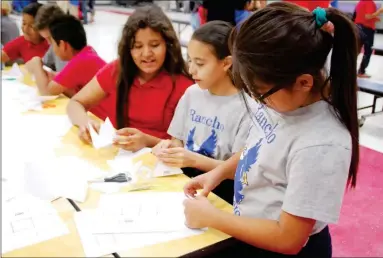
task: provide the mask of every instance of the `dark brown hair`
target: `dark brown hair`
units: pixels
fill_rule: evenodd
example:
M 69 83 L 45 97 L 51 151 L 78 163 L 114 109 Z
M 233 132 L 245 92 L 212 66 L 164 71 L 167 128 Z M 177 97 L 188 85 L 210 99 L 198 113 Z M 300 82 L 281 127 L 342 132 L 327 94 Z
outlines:
M 161 34 L 166 44 L 166 55 L 163 67 L 173 78 L 173 88 L 175 85 L 175 79 L 174 75 L 184 75 L 189 77 L 187 70 L 186 64 L 182 56 L 180 44 L 171 22 L 159 6 L 152 5 L 148 5 L 137 8 L 133 14 L 128 19 L 123 29 L 122 37 L 119 43 L 118 49 L 119 61 L 119 74 L 117 86 L 116 117 L 118 129 L 128 126 L 127 116 L 128 112 L 128 106 L 127 104 L 129 92 L 134 80 L 138 73 L 138 69 L 131 55 L 131 48 L 133 47 L 136 33 L 139 29 L 149 28 Z
M 52 21 L 59 16 L 65 15 L 64 14 L 64 13 L 60 7 L 58 5 L 54 4 L 44 4 L 38 11 L 35 18 L 35 27 L 37 31 L 47 29 Z
M 293 4 L 287 3 L 273 3 L 256 12 L 243 23 L 239 31 L 235 30 L 232 35 L 230 41 L 233 58 L 233 66 L 237 87 L 245 88 L 256 97 L 258 88 L 252 82 L 256 80 L 279 87 L 288 88 L 293 85 L 297 77 L 303 74 L 311 74 L 315 80 L 313 90 L 321 93 L 324 100 L 331 105 L 336 116 L 348 130 L 352 139 L 352 156 L 348 179 L 348 184 L 355 188 L 359 159 L 359 133 L 357 111 L 357 79 L 356 75 L 357 45 L 356 27 L 346 15 L 336 9 L 332 8 L 325 9 L 327 18 L 334 26 L 334 32 L 333 36 L 317 27 L 314 15 L 310 12 Z M 329 77 L 330 83 L 326 84 L 327 79 L 323 72 L 327 57 L 332 48 L 331 67 Z

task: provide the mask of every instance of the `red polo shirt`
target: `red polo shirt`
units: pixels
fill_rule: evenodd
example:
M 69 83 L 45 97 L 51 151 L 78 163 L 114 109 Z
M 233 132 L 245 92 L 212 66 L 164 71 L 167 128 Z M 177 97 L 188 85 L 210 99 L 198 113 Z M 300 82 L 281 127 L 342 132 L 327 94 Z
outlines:
M 11 61 L 13 61 L 17 59 L 22 58 L 25 63 L 27 62 L 35 56 L 42 57 L 44 56 L 49 47 L 48 41 L 44 40 L 40 43 L 35 45 L 25 39 L 24 36 L 20 36 L 15 39 L 9 42 L 4 46 L 2 50 L 7 54 Z
M 177 104 L 187 88 L 194 82 L 183 75 L 176 75 L 174 86 L 171 75 L 164 71 L 158 74 L 155 78 L 143 84 L 139 82 L 138 78 L 135 79 L 129 93 L 127 105 L 129 104 L 127 118 L 127 126 L 138 129 L 147 134 L 163 139 L 170 138 L 167 131 L 174 114 Z M 116 91 L 119 69 L 118 59 L 107 65 L 97 73 L 97 79 L 102 89 L 111 97 L 116 98 Z M 116 127 L 116 106 L 111 106 L 109 112 L 114 116 L 109 118 Z
M 76 92 L 80 91 L 97 73 L 106 63 L 97 53 L 92 47 L 86 46 L 70 60 L 64 68 L 54 77 L 53 81 L 62 86 L 66 88 L 75 89 Z M 97 105 L 89 110 L 91 112 L 98 117 L 103 120 L 110 115 L 106 111 L 110 109 L 110 105 L 114 105 L 115 101 L 111 99 L 106 98 Z
M 356 24 L 360 24 L 364 26 L 375 30 L 376 26 L 376 19 L 369 19 L 369 20 L 365 18 L 366 14 L 372 14 L 377 11 L 376 3 L 372 0 L 362 0 L 358 2 L 358 3 L 355 10 L 356 14 L 355 22 Z

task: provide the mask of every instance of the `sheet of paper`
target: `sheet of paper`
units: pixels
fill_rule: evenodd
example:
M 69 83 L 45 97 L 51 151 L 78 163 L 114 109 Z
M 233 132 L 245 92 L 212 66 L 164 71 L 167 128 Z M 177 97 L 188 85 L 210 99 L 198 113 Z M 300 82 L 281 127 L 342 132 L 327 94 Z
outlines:
M 37 197 L 47 200 L 51 200 L 58 197 L 63 197 L 72 199 L 79 202 L 83 202 L 86 200 L 88 189 L 88 182 L 89 180 L 105 176 L 106 173 L 89 163 L 76 157 L 64 156 L 63 157 L 51 158 L 45 161 L 37 160 L 27 163 L 25 173 L 25 188 L 27 192 Z
M 116 233 L 139 232 L 171 232 L 189 229 L 185 225 L 184 211 L 183 202 L 186 198 L 184 193 L 174 192 L 164 192 L 160 193 L 146 192 L 132 192 L 132 193 L 105 195 L 101 197 L 98 208 L 106 212 L 99 218 L 102 223 L 95 223 L 94 232 L 99 233 Z
M 80 212 L 75 213 L 75 221 L 81 240 L 86 257 L 98 257 L 113 253 L 135 248 L 139 248 L 178 239 L 189 237 L 195 235 L 202 234 L 205 230 L 194 230 L 188 229 L 180 231 L 171 232 L 129 233 L 122 233 L 118 234 L 114 233 L 94 233 L 94 218 L 97 218 L 100 211 L 96 210 L 85 210 Z
M 16 78 L 22 78 L 24 76 L 19 67 L 17 63 L 14 63 L 11 68 L 11 69 L 5 72 L 6 75 Z
M 151 148 L 144 148 L 139 151 L 135 152 L 128 151 L 120 149 L 114 160 L 107 161 L 109 165 L 113 171 L 119 171 L 128 170 L 132 168 L 132 163 L 139 161 L 143 162 L 143 166 L 147 167 L 152 170 L 152 177 L 158 177 L 174 175 L 184 173 L 181 169 L 167 166 L 160 161 L 158 161 L 156 157 L 151 154 Z
M 31 245 L 57 237 L 64 235 L 70 232 L 50 203 L 39 200 L 28 195 L 22 195 L 2 203 L 2 254 Z
M 115 136 L 115 129 L 109 118 L 106 118 L 105 122 L 100 126 L 100 129 L 98 133 L 94 130 L 94 129 L 89 123 L 89 129 L 92 140 L 93 145 L 95 149 L 99 149 L 105 147 L 107 147 L 113 144 L 113 140 Z

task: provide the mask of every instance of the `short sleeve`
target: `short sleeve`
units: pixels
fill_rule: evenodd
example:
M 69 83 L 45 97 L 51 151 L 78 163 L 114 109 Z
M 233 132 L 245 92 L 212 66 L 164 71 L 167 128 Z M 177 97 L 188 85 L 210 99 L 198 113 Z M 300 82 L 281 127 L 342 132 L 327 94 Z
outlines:
M 323 145 L 310 147 L 297 151 L 287 162 L 287 179 L 288 181 L 287 188 L 282 209 L 286 212 L 296 216 L 308 218 L 327 223 L 337 223 L 340 212 L 351 160 L 351 150 L 340 146 L 330 145 Z
M 250 124 L 251 120 L 249 115 L 247 111 L 246 110 L 239 124 L 239 126 L 234 141 L 232 148 L 232 152 L 233 154 L 238 152 L 242 150 L 245 147 L 247 138 L 249 134 Z
M 57 74 L 54 78 L 53 81 L 54 81 L 64 87 L 70 89 L 72 89 L 81 84 L 82 83 L 77 80 L 81 77 L 78 76 L 79 71 L 82 69 L 74 59 L 73 61 L 68 63 L 63 69 L 63 70 L 58 73 Z
M 97 80 L 100 86 L 106 93 L 110 93 L 111 91 L 115 90 L 117 86 L 118 72 L 118 60 L 112 61 L 114 62 L 109 63 L 99 70 L 96 75 Z
M 181 98 L 184 94 L 187 89 L 194 83 L 186 77 L 182 75 L 179 75 L 176 81 L 176 82 L 175 86 L 167 103 L 164 112 L 164 124 L 166 127 L 165 131 L 166 130 L 167 130 L 170 124 L 173 119 L 174 114 L 175 116 L 175 111 Z
M 20 50 L 22 46 L 24 40 L 23 36 L 21 36 L 7 43 L 2 50 L 6 53 L 10 60 L 15 60 L 19 58 L 21 58 L 21 54 Z
M 42 59 L 42 63 L 50 68 L 56 68 L 55 65 L 54 55 L 52 45 L 45 54 Z
M 184 119 L 185 120 L 187 109 L 187 91 L 181 98 L 177 106 L 169 127 L 167 133 L 171 136 L 178 139 L 183 141 L 184 139 L 184 135 L 185 129 L 184 127 L 185 123 Z
M 365 15 L 368 14 L 374 14 L 372 13 L 376 12 L 376 6 L 374 2 L 372 1 L 370 2 L 366 2 L 364 6 L 365 6 Z

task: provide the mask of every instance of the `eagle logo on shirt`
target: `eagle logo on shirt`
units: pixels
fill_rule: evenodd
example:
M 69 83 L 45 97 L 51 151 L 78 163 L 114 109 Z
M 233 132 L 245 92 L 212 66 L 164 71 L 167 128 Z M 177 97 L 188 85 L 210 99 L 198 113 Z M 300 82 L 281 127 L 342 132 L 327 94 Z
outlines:
M 186 148 L 191 151 L 195 152 L 207 157 L 214 158 L 215 148 L 216 150 L 217 144 L 217 136 L 216 131 L 212 128 L 211 134 L 202 144 L 201 146 L 196 145 L 194 139 L 195 134 L 196 130 L 196 126 L 194 128 L 190 130 L 188 136 L 186 144 Z
M 245 148 L 241 155 L 240 160 L 237 166 L 234 183 L 234 211 L 236 215 L 240 215 L 239 209 L 237 205 L 241 203 L 244 200 L 245 196 L 242 192 L 243 188 L 248 185 L 247 173 L 251 170 L 252 165 L 256 163 L 261 145 L 263 138 L 261 138 L 256 145 L 249 149 Z

